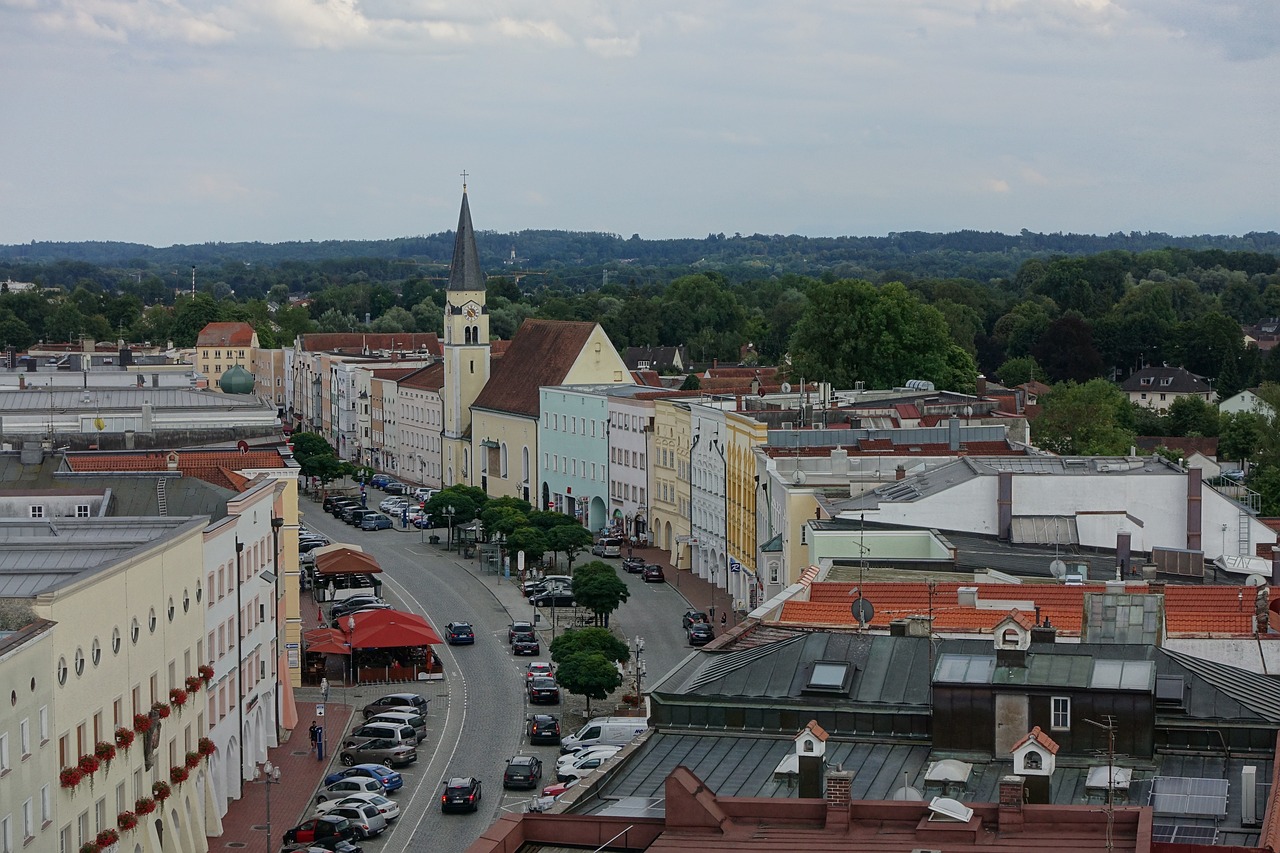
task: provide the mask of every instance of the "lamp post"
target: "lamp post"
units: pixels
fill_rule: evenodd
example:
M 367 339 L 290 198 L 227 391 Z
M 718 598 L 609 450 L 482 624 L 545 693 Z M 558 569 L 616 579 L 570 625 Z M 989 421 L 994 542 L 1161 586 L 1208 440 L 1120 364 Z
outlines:
M 280 575 L 279 556 L 280 552 L 279 535 L 284 523 L 284 519 L 273 515 L 270 520 L 273 546 L 273 567 L 274 571 L 273 588 L 273 618 L 276 643 L 273 651 L 276 659 L 274 663 L 275 679 L 274 722 L 278 745 L 280 736 L 281 697 L 280 656 L 282 647 L 281 628 L 279 616 L 280 588 Z
M 634 668 L 635 672 L 635 694 L 638 705 L 641 694 L 642 678 L 645 673 L 645 668 L 642 654 L 644 650 L 645 642 L 643 637 L 637 635 L 633 640 L 632 647 L 635 658 Z
M 456 513 L 455 505 L 450 504 L 445 509 L 443 514 L 448 518 L 447 538 L 446 551 L 451 550 L 452 535 L 453 519 Z
M 255 766 L 253 782 L 265 785 L 266 817 L 266 853 L 271 853 L 272 847 L 271 792 L 271 786 L 281 784 L 281 773 L 279 768 L 274 766 L 269 760 L 259 766 Z

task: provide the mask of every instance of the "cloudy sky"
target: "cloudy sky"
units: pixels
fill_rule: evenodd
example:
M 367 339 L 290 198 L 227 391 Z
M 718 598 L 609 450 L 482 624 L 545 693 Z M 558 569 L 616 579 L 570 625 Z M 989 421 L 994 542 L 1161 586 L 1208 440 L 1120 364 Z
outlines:
M 1165 231 L 1177 234 L 1280 229 L 1280 1 L 1261 0 L 642 0 L 0 0 L 0 242 L 101 239 L 164 245 L 210 241 L 383 238 L 439 232 L 454 227 L 465 168 L 475 225 L 481 230 L 571 229 L 657 237 L 702 236 L 715 232 L 878 235 L 903 230 Z

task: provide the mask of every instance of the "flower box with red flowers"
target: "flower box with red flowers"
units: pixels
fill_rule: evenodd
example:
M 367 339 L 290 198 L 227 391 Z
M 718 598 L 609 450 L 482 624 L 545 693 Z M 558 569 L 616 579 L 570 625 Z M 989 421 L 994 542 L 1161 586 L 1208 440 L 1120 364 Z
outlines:
M 134 731 L 139 734 L 145 734 L 152 728 L 152 721 L 149 715 L 145 714 L 136 714 L 133 719 L 134 727 Z
M 186 753 L 184 762 L 185 766 L 188 770 L 193 769 L 198 766 L 201 761 L 201 757 L 199 753 L 192 751 Z
M 81 755 L 77 765 L 82 772 L 87 775 L 91 775 L 97 772 L 101 765 L 99 758 L 94 755 Z
M 100 831 L 94 839 L 100 848 L 104 848 L 113 845 L 119 841 L 119 834 L 116 829 L 107 828 Z
M 83 844 L 79 849 L 79 853 L 100 853 L 101 847 L 94 842 L 90 841 Z
M 172 792 L 171 786 L 167 782 L 161 781 L 156 781 L 152 787 L 153 795 L 157 802 L 162 802 L 168 798 Z
M 173 688 L 169 694 L 169 701 L 171 706 L 181 709 L 186 703 L 188 699 L 188 695 L 187 691 L 180 688 Z
M 115 744 L 104 741 L 100 741 L 95 745 L 94 754 L 98 759 L 104 762 L 110 762 L 116 757 L 117 751 Z
M 162 719 L 166 719 L 171 715 L 171 710 L 168 704 L 156 701 L 153 705 L 151 710 L 155 713 Z
M 176 765 L 170 768 L 170 781 L 176 784 L 184 783 L 189 777 L 189 771 L 187 767 L 180 765 Z
M 137 827 L 139 822 L 136 812 L 126 810 L 117 815 L 117 827 L 122 831 L 130 831 Z
M 133 730 L 121 727 L 116 729 L 114 736 L 115 741 L 117 746 L 121 749 L 127 750 L 131 746 L 135 739 L 135 734 Z
M 198 741 L 197 750 L 200 755 L 207 758 L 215 753 L 216 747 L 213 741 L 207 737 L 201 737 Z
M 201 665 L 197 670 L 199 677 L 203 680 L 206 685 L 212 681 L 215 673 L 213 667 L 210 665 Z
M 194 693 L 199 691 L 203 687 L 205 683 L 201 677 L 197 676 L 188 676 L 185 681 L 186 690 L 190 693 Z
M 135 812 L 139 815 L 147 815 L 153 813 L 157 807 L 156 800 L 151 797 L 143 797 L 135 800 Z
M 59 776 L 59 783 L 62 788 L 74 790 L 83 780 L 85 774 L 77 767 L 66 767 L 61 770 Z

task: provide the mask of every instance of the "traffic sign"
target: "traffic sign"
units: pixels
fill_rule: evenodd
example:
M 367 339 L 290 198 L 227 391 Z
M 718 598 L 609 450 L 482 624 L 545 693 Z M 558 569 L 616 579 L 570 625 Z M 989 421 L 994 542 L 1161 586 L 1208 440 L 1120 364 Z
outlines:
M 320 703 L 315 706 L 315 715 L 317 718 L 325 716 L 325 705 L 322 703 Z

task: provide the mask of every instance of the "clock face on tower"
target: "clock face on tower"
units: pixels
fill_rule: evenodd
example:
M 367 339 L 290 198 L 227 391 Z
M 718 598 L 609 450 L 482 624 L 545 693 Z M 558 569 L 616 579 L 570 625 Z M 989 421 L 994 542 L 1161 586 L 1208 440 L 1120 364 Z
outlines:
M 466 318 L 471 319 L 475 319 L 480 314 L 479 306 L 474 302 L 468 302 L 463 307 L 463 313 Z

